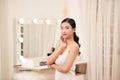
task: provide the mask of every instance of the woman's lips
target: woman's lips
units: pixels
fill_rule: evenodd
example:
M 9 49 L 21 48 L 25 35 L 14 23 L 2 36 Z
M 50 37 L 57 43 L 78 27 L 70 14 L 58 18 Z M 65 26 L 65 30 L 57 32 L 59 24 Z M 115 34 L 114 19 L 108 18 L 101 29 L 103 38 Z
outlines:
M 63 34 L 63 36 L 66 36 L 68 34 Z

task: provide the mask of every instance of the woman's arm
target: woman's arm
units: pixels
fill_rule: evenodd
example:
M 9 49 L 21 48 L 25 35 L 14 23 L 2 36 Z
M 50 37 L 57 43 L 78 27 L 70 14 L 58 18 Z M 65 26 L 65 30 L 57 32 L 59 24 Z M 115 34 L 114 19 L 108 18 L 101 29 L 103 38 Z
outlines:
M 58 46 L 52 54 L 48 57 L 47 64 L 50 65 L 54 63 L 55 63 L 55 62 L 57 58 L 66 48 L 67 44 L 65 39 L 63 39 L 62 35 L 60 38 L 60 42 Z
M 56 60 L 58 56 L 62 53 L 62 49 L 58 46 L 53 53 L 49 56 L 47 60 L 47 64 L 50 65 L 54 63 L 55 63 Z
M 71 49 L 66 61 L 64 65 L 51 64 L 53 65 L 50 66 L 61 72 L 65 73 L 69 72 L 70 69 L 73 64 L 73 63 L 75 59 L 78 54 L 79 50 L 79 46 L 77 45 L 73 45 L 75 46 L 71 47 Z

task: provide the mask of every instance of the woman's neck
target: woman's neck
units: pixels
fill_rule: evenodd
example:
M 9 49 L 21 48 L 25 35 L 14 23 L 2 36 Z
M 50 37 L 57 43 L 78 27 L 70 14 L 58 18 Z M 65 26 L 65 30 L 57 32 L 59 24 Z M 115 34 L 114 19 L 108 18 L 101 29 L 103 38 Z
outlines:
M 75 41 L 72 39 L 68 39 L 67 42 L 67 47 L 68 47 Z

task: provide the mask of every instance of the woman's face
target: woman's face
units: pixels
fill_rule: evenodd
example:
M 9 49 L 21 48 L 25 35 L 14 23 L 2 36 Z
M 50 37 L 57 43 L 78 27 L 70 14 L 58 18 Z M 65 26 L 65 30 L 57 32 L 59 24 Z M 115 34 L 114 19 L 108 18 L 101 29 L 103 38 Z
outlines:
M 73 36 L 74 31 L 75 33 L 75 29 L 73 29 L 71 25 L 67 22 L 63 22 L 61 25 L 61 36 L 66 39 L 67 39 Z

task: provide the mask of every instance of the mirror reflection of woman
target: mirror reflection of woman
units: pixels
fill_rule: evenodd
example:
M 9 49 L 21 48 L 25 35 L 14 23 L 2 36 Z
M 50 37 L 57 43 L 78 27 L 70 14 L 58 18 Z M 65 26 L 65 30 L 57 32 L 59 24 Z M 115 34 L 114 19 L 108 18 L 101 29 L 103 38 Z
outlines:
M 54 52 L 48 57 L 47 63 L 50 67 L 55 68 L 56 72 L 55 73 L 55 80 L 74 80 L 75 76 L 75 68 L 76 68 L 75 64 L 77 60 L 77 57 L 79 53 L 79 47 L 80 47 L 78 35 L 77 37 L 76 32 L 76 24 L 74 20 L 75 19 L 69 18 L 65 18 L 61 23 L 61 31 L 60 29 L 61 33 L 60 42 L 58 46 L 56 47 Z

